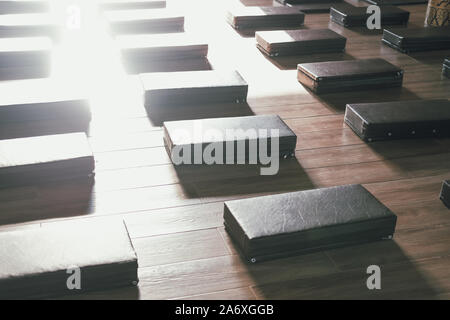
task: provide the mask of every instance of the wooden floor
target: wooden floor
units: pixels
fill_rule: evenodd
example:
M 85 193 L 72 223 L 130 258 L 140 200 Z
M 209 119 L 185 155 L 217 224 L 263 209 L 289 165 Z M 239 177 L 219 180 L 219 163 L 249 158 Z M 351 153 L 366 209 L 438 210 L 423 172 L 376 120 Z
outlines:
M 115 57 L 106 58 L 94 47 L 77 58 L 95 65 L 91 70 L 72 68 L 92 94 L 94 117 L 90 132 L 90 141 L 95 153 L 97 169 L 94 185 L 79 181 L 43 186 L 1 190 L 0 195 L 1 229 L 42 227 L 63 219 L 125 219 L 139 259 L 139 287 L 93 293 L 74 298 L 153 299 L 390 299 L 450 299 L 450 212 L 438 198 L 442 180 L 450 177 L 450 139 L 379 142 L 367 145 L 342 123 L 345 103 L 433 98 L 450 98 L 450 80 L 441 76 L 442 62 L 450 51 L 428 52 L 409 55 L 402 54 L 382 45 L 380 32 L 361 29 L 346 29 L 330 22 L 328 13 L 306 15 L 305 28 L 329 28 L 347 37 L 346 53 L 303 56 L 272 60 L 266 58 L 256 49 L 254 38 L 240 35 L 225 23 L 222 12 L 228 1 L 197 0 L 184 2 L 187 30 L 207 37 L 211 48 L 209 58 L 212 68 L 238 69 L 250 85 L 248 105 L 215 105 L 145 111 L 139 98 L 138 85 L 133 77 L 119 76 L 109 64 Z M 242 262 L 224 229 L 222 216 L 224 200 L 360 182 L 399 216 L 395 240 L 362 245 L 251 265 Z M 171 165 L 163 147 L 161 121 L 165 119 L 197 118 L 278 113 L 298 135 L 296 159 L 283 161 L 278 176 L 260 177 L 258 168 L 251 166 L 190 167 L 179 169 Z M 366 58 L 381 57 L 406 70 L 403 88 L 329 94 L 317 96 L 303 88 L 296 80 L 296 63 L 305 62 Z M 382 272 L 382 290 L 369 291 L 366 286 L 366 268 L 373 264 L 380 265 Z M 409 26 L 423 26 L 426 5 L 403 6 L 411 13 Z M 249 5 L 270 5 L 271 1 L 245 1 Z M 110 81 L 104 82 L 93 74 L 104 73 Z

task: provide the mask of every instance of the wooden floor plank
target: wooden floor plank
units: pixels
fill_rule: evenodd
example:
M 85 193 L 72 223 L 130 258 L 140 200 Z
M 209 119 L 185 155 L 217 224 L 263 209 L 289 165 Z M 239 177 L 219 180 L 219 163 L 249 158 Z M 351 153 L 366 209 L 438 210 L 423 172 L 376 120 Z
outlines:
M 394 205 L 413 205 L 417 203 L 428 201 L 438 201 L 439 193 L 442 185 L 442 181 L 448 177 L 449 173 L 445 173 L 439 175 L 409 179 L 403 179 L 395 181 L 388 181 L 369 184 L 365 184 L 365 187 L 381 201 L 387 205 L 391 206 Z
M 325 271 L 335 270 L 334 265 L 322 254 L 300 257 L 286 261 L 279 261 L 275 264 L 266 264 L 250 266 L 242 262 L 240 258 L 234 255 L 161 266 L 145 268 L 141 270 L 140 277 L 141 281 L 139 287 L 140 297 L 145 299 L 174 298 L 181 296 L 187 296 L 243 287 L 262 282 L 272 282 L 310 276 L 314 274 L 319 274 Z
M 426 227 L 432 230 L 435 226 L 446 225 L 450 223 L 448 216 L 448 208 L 442 203 L 438 197 L 434 197 L 434 199 L 429 201 L 408 203 L 397 205 L 391 205 L 390 209 L 396 213 L 398 220 L 397 230 L 400 230 L 404 228 L 409 228 Z
M 215 228 L 203 230 L 186 232 L 157 236 L 133 239 L 133 245 L 138 255 L 139 267 L 142 268 L 153 266 L 162 265 L 201 259 L 224 256 L 228 254 L 221 237 Z
M 217 202 L 208 204 L 194 205 L 166 209 L 156 210 L 135 214 L 129 214 L 125 216 L 127 227 L 132 238 L 139 238 L 152 236 L 207 229 L 218 227 L 223 225 L 223 208 L 224 206 L 222 202 Z
M 450 255 L 450 251 L 448 247 L 450 226 L 439 226 L 432 228 L 426 228 L 420 227 L 413 229 L 397 230 L 394 241 L 380 241 L 364 245 L 356 246 L 328 251 L 327 253 L 340 270 L 362 269 L 372 265 L 383 266 L 394 263 L 417 261 L 427 259 L 445 257 Z
M 407 140 L 399 141 L 399 140 L 384 142 L 377 142 L 369 144 L 358 144 L 340 147 L 334 147 L 300 150 L 296 152 L 296 157 L 301 165 L 305 169 L 316 168 L 349 164 L 365 163 L 369 162 L 416 156 L 446 152 L 450 151 L 450 144 L 442 144 L 441 141 L 425 139 L 423 140 Z

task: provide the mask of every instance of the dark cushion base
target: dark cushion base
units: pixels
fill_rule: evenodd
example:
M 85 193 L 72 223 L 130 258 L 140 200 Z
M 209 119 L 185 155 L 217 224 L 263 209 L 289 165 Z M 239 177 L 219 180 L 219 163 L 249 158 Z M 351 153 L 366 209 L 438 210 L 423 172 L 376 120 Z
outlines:
M 110 266 L 106 265 L 94 268 L 86 268 L 82 269 L 82 288 L 79 290 L 68 290 L 64 283 L 69 275 L 65 272 L 59 272 L 59 274 L 49 274 L 47 279 L 45 275 L 38 275 L 19 281 L 14 280 L 9 283 L 6 280 L 2 285 L 4 290 L 0 290 L 0 299 L 12 300 L 23 299 L 41 299 L 79 294 L 95 291 L 106 290 L 129 286 L 133 286 L 138 284 L 137 266 L 136 262 L 125 264 L 119 266 Z M 103 278 L 109 274 L 111 275 L 111 280 Z
M 302 84 L 315 93 L 319 94 L 340 92 L 356 90 L 373 90 L 387 88 L 393 88 L 402 86 L 402 79 L 398 80 L 393 78 L 392 79 L 380 78 L 378 79 L 374 78 L 370 80 L 372 81 L 367 80 L 363 82 L 356 81 L 351 81 L 344 84 L 339 79 L 331 83 L 329 82 L 325 85 L 323 85 L 310 79 L 307 80 L 311 83 L 307 83 L 305 82 L 303 75 L 299 79 Z
M 448 181 L 444 181 L 442 187 L 441 191 L 440 198 L 445 205 L 450 209 L 450 180 L 446 180 Z
M 360 104 L 350 104 L 346 105 L 345 122 L 362 140 L 370 142 L 375 141 L 414 138 L 427 138 L 446 137 L 450 136 L 450 103 L 446 100 L 415 100 L 411 101 L 399 101 L 378 103 Z
M 164 122 L 164 141 L 169 157 L 173 160 L 172 154 L 174 150 L 177 155 L 186 149 L 191 150 L 191 154 L 186 156 L 192 165 L 194 162 L 194 152 L 197 148 L 202 150 L 202 156 L 205 149 L 211 144 L 223 148 L 223 160 L 229 159 L 228 163 L 232 162 L 236 164 L 237 159 L 247 162 L 250 157 L 249 153 L 251 141 L 256 144 L 257 150 L 257 154 L 252 156 L 256 159 L 255 164 L 259 163 L 260 156 L 259 147 L 267 148 L 267 150 L 271 151 L 271 133 L 263 134 L 258 130 L 278 130 L 279 153 L 280 157 L 285 158 L 291 157 L 295 155 L 295 147 L 297 142 L 297 138 L 293 131 L 277 115 L 261 115 L 259 116 L 252 116 L 221 118 L 216 118 L 196 120 L 174 121 Z M 201 126 L 204 131 L 200 134 L 206 134 L 208 130 L 213 129 L 222 135 L 221 139 L 215 138 L 214 140 L 204 140 L 196 137 L 195 126 Z M 240 130 L 232 137 L 227 139 L 227 130 Z M 242 141 L 245 154 L 238 154 L 238 147 Z M 251 137 L 245 132 L 248 130 L 256 130 L 256 135 Z M 181 138 L 178 134 L 179 130 L 184 130 L 188 136 Z M 231 148 L 231 142 L 234 149 L 233 154 L 227 154 L 227 148 Z M 261 141 L 267 141 L 266 146 L 260 144 Z M 204 162 L 203 155 L 201 161 L 196 161 L 200 164 Z M 177 146 L 182 149 L 177 150 Z
M 42 13 L 50 10 L 49 1 L 42 0 L 44 1 L 0 1 L 0 10 L 1 14 L 14 14 L 35 13 Z
M 345 52 L 345 48 L 339 47 L 331 47 L 333 46 L 318 48 L 311 48 L 299 50 L 294 49 L 290 50 L 283 50 L 275 52 L 269 52 L 264 49 L 261 45 L 257 44 L 256 43 L 256 47 L 264 54 L 270 57 L 286 56 L 301 55 L 315 54 L 326 53 L 334 53 Z
M 367 236 L 367 232 L 354 235 L 354 240 L 349 240 L 337 241 L 336 239 L 328 243 L 324 244 L 325 243 L 314 245 L 312 242 L 310 248 L 299 250 L 295 244 L 290 248 L 284 246 L 283 251 L 274 252 L 269 250 L 265 253 L 251 254 L 245 253 L 239 245 L 234 237 L 234 232 L 225 224 L 225 229 L 230 236 L 232 242 L 236 247 L 239 254 L 245 258 L 247 263 L 258 263 L 270 260 L 279 259 L 322 251 L 351 246 L 383 240 L 389 240 L 393 239 L 393 234 L 384 233 Z
M 366 27 L 366 20 L 356 20 L 346 19 L 342 20 L 342 18 L 334 16 L 331 16 L 331 21 L 345 27 Z M 407 25 L 408 21 L 408 17 L 407 19 L 389 18 L 391 19 L 382 19 L 381 21 L 381 25 L 382 27 L 386 26 L 403 25 Z
M 123 35 L 146 34 L 156 34 L 173 33 L 184 32 L 184 22 L 177 25 L 148 27 L 136 25 L 136 26 L 131 25 L 129 26 L 120 26 L 110 25 L 110 33 L 116 36 Z
M 243 9 L 231 10 L 226 13 L 226 21 L 236 30 L 248 31 L 271 30 L 281 29 L 283 30 L 301 28 L 304 24 L 305 14 L 293 8 L 280 6 L 274 6 L 270 7 L 258 7 L 266 14 L 262 15 L 254 15 L 252 10 Z
M 218 94 L 212 96 L 209 94 L 204 94 L 202 93 L 190 96 L 185 99 L 181 98 L 167 98 L 163 96 L 159 97 L 155 96 L 153 100 L 149 99 L 150 102 L 146 103 L 145 106 L 147 108 L 153 107 L 168 106 L 174 106 L 176 105 L 182 107 L 188 105 L 205 104 L 228 103 L 237 103 L 235 104 L 245 103 L 247 98 L 247 91 L 237 92 L 230 92 L 227 94 L 224 89 L 224 93 Z
M 329 13 L 330 9 L 333 4 L 333 3 L 329 2 L 331 3 L 320 3 L 302 4 L 298 5 L 292 4 L 287 4 L 291 7 L 295 8 L 304 13 L 310 14 L 321 13 Z
M 126 1 L 121 2 L 109 1 L 101 1 L 99 5 L 100 9 L 104 11 L 115 10 L 124 10 L 145 9 L 149 9 L 166 8 L 166 1 L 164 0 L 159 1 L 132 1 L 124 2 Z
M 88 182 L 94 183 L 95 177 L 95 172 L 89 173 L 83 172 L 82 170 L 77 171 L 58 170 L 56 169 L 50 172 L 43 171 L 35 172 L 29 172 L 26 176 L 22 176 L 12 175 L 14 176 L 1 175 L 3 182 L 0 182 L 0 189 L 5 188 L 9 188 L 27 186 L 38 186 L 42 184 L 46 184 L 58 182 L 63 181 L 72 181 L 76 180 L 79 181 L 84 180 Z
M 382 43 L 394 49 L 403 53 L 419 52 L 424 51 L 446 50 L 448 50 L 450 46 L 449 47 L 449 43 L 440 43 L 432 44 L 428 43 L 421 46 L 422 45 L 414 46 L 399 46 L 385 39 L 382 39 Z
M 372 241 L 392 238 L 395 231 L 396 217 L 389 209 L 382 204 L 361 185 L 349 185 L 336 187 L 287 193 L 225 202 L 224 209 L 224 223 L 227 231 L 237 246 L 240 252 L 249 261 L 254 263 L 265 260 L 284 257 Z
M 366 27 L 367 20 L 370 15 L 366 13 L 366 8 L 362 7 L 356 7 L 346 2 L 339 4 L 334 4 L 330 10 L 330 20 L 345 27 L 355 27 L 357 26 Z M 409 17 L 409 12 L 394 6 L 383 6 L 381 12 L 381 26 L 396 25 L 403 25 L 407 24 Z
M 298 72 L 297 76 L 300 83 L 316 93 L 321 93 L 350 91 L 358 89 L 373 89 L 401 87 L 403 79 L 403 70 L 391 64 L 383 59 L 359 59 L 355 60 L 333 61 L 324 62 L 299 64 L 297 68 Z
M 230 103 L 239 103 L 246 102 L 248 89 L 248 85 L 239 73 L 235 71 L 226 72 L 214 71 L 195 71 L 193 72 L 187 72 L 164 74 L 166 73 L 141 75 L 140 79 L 145 91 L 144 98 L 144 103 L 146 107 L 159 106 L 173 106 L 177 105 L 181 107 L 186 105 L 201 104 Z M 164 83 L 164 86 L 160 86 L 159 83 Z
M 26 66 L 23 67 L 0 68 L 0 81 L 15 80 L 32 79 L 47 78 L 50 74 L 50 66 L 41 66 L 43 67 L 35 66 Z
M 279 156 L 282 160 L 283 159 L 295 158 L 295 146 L 291 146 L 290 148 L 283 148 L 280 145 Z M 239 159 L 235 156 L 232 160 L 232 165 L 237 164 L 239 160 L 247 164 L 249 163 L 250 157 L 247 153 L 244 159 L 239 158 Z M 172 158 L 172 151 L 169 146 L 168 142 L 168 138 L 164 137 L 164 146 L 169 157 Z M 190 164 L 176 164 L 181 167 L 185 166 L 198 165 L 207 165 L 202 159 L 202 163 L 194 163 L 194 157 L 193 155 L 190 161 Z M 217 164 L 220 165 L 226 165 L 227 161 L 225 151 L 224 153 L 223 164 Z M 260 160 L 258 157 L 256 165 L 261 165 Z M 191 149 L 192 155 L 194 150 L 194 145 Z M 225 143 L 223 146 L 224 150 L 226 149 Z M 246 150 L 248 149 L 246 146 Z M 270 143 L 269 146 L 270 149 Z
M 278 2 L 284 4 L 293 4 L 291 5 L 298 4 L 307 4 L 326 3 L 336 3 L 343 2 L 343 0 L 275 0 Z
M 53 119 L 49 120 L 43 120 L 20 122 L 16 122 L 0 123 L 0 140 L 7 139 L 21 138 L 33 136 L 40 136 L 58 134 L 82 132 L 88 133 L 89 129 L 89 121 L 79 121 L 81 122 L 65 119 Z
M 391 28 L 383 30 L 382 42 L 391 47 L 404 53 L 419 51 L 426 51 L 437 50 L 450 49 L 450 28 L 446 27 L 438 28 L 429 27 L 431 28 L 419 28 L 413 27 L 411 28 Z
M 12 27 L 5 27 L 0 30 L 0 38 L 5 38 L 28 37 L 48 37 L 58 43 L 61 39 L 61 29 L 55 25 L 56 26 L 34 26 Z
M 4 264 L 4 269 L 0 271 L 0 299 L 33 299 L 75 294 L 95 290 L 100 290 L 130 285 L 137 285 L 138 281 L 137 267 L 138 268 L 137 258 L 125 225 L 122 221 L 104 221 L 100 223 L 84 220 L 56 223 L 51 225 L 8 232 L 4 232 L 0 234 L 2 244 L 0 264 Z M 76 266 L 81 269 L 80 280 L 81 290 L 71 290 L 66 286 L 71 273 L 66 272 Z M 42 260 L 36 258 L 42 256 Z
M 83 177 L 89 178 L 92 175 L 95 168 L 95 162 L 93 154 L 86 136 L 84 133 L 71 133 L 51 136 L 30 137 L 18 139 L 4 140 L 0 141 L 1 160 L 0 165 L 0 187 L 6 187 L 22 185 L 31 185 L 68 179 L 75 179 Z M 28 150 L 33 147 L 40 148 L 39 152 L 27 154 L 23 150 Z M 65 152 L 69 147 L 73 153 L 69 158 Z
M 274 23 L 266 25 L 262 24 L 240 24 L 236 25 L 232 23 L 230 23 L 231 27 L 232 27 L 236 30 L 241 31 L 262 31 L 277 30 L 298 29 L 303 27 L 303 22 L 292 22 L 292 23 L 280 21 L 279 23 Z

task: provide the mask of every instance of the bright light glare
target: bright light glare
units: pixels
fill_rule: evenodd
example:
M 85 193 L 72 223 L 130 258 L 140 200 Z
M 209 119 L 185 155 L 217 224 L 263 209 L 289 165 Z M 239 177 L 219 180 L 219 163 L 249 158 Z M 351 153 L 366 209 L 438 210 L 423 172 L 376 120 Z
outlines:
M 54 45 L 53 56 L 52 77 L 59 86 L 69 87 L 84 90 L 90 98 L 93 115 L 93 121 L 106 129 L 114 130 L 116 121 L 107 121 L 112 118 L 118 119 L 138 114 L 145 114 L 143 103 L 141 87 L 135 76 L 126 75 L 121 64 L 117 45 L 112 37 L 108 35 L 106 25 L 98 8 L 99 0 L 52 0 L 52 14 L 64 27 L 62 41 Z M 209 60 L 213 65 L 214 69 L 239 70 L 244 77 L 252 81 L 254 88 L 267 89 L 268 84 L 265 77 L 260 77 L 260 71 L 269 72 L 276 67 L 269 66 L 270 70 L 261 70 L 255 67 L 259 61 L 254 59 L 254 55 L 246 57 L 240 47 L 247 46 L 254 48 L 254 42 L 250 39 L 241 38 L 224 22 L 225 9 L 230 5 L 230 1 L 216 0 L 167 0 L 167 10 L 174 9 L 185 14 L 185 31 L 209 42 Z
M 53 52 L 52 78 L 62 85 L 80 89 L 86 92 L 91 101 L 92 110 L 94 114 L 99 113 L 103 116 L 114 114 L 114 110 L 123 111 L 128 108 L 136 99 L 133 92 L 127 92 L 128 82 L 120 62 L 117 49 L 112 38 L 108 36 L 105 25 L 99 12 L 97 1 L 87 0 L 53 0 L 52 5 L 52 13 L 63 28 L 61 43 L 56 43 Z

